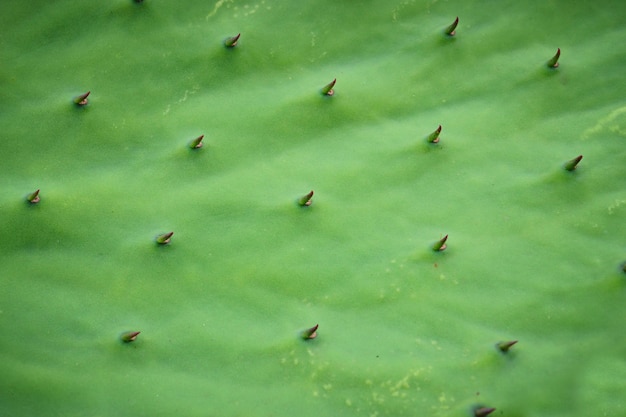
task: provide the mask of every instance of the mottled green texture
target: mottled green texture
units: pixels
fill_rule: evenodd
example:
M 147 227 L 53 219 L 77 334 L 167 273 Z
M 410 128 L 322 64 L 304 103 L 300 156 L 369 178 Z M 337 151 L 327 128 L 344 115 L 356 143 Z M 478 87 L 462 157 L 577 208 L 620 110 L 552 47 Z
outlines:
M 466 416 L 476 404 L 497 408 L 493 415 L 520 417 L 618 416 L 626 414 L 625 275 L 620 264 L 626 260 L 626 63 L 623 1 L 450 1 L 187 1 L 33 1 L 8 0 L 0 4 L 0 155 L 0 237 L 0 414 L 10 416 L 418 416 Z M 574 172 L 563 170 L 563 164 L 580 153 L 585 157 Z M 501 340 L 520 340 L 505 356 L 494 345 Z M 315 192 L 311 207 L 299 207 L 297 200 L 312 188 Z M 318 337 L 304 341 L 300 333 L 318 322 Z M 336 77 L 333 98 L 320 95 L 320 88 Z M 437 125 L 443 125 L 439 144 L 424 140 Z M 447 250 L 434 253 L 431 245 L 448 233 Z M 77 108 L 72 99 L 90 90 L 89 105 Z M 558 47 L 562 52 L 557 70 L 545 66 Z M 141 330 L 136 342 L 121 343 L 121 333 Z M 460 23 L 453 38 L 442 33 L 457 15 Z M 156 236 L 174 231 L 170 245 L 156 245 Z M 224 48 L 224 38 L 242 33 L 236 47 Z M 189 149 L 190 140 L 204 134 L 202 149 Z M 41 188 L 39 204 L 28 204 L 25 197 Z

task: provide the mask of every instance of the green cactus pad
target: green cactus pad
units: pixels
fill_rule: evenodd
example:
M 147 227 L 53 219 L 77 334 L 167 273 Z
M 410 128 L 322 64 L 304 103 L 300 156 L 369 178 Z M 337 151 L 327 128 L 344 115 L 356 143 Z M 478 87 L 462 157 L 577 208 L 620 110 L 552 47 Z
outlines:
M 626 210 L 626 122 L 623 2 L 519 1 L 291 1 L 190 0 L 185 2 L 116 0 L 106 1 L 1 1 L 0 78 L 1 175 L 0 214 L 0 416 L 344 416 L 469 416 L 477 405 L 496 408 L 494 416 L 590 417 L 626 415 L 625 262 Z M 202 131 L 210 138 L 210 149 L 191 151 L 188 145 Z M 440 124 L 446 133 L 436 147 L 423 139 Z M 323 330 L 316 339 L 303 341 L 302 330 L 318 322 Z M 320 89 L 333 78 L 340 80 L 333 98 L 320 96 Z M 545 67 L 558 46 L 564 51 L 558 71 Z M 313 188 L 316 202 L 309 208 L 299 207 L 296 200 Z M 574 172 L 563 170 L 563 163 L 582 153 L 586 158 Z M 507 355 L 497 350 L 495 342 L 521 340 Z M 435 240 L 450 233 L 448 250 L 432 251 Z M 461 21 L 453 38 L 441 33 L 457 15 Z M 77 108 L 72 98 L 91 90 L 88 105 Z M 155 237 L 174 230 L 171 245 L 156 245 Z M 142 330 L 135 342 L 121 343 L 121 333 Z M 28 204 L 24 197 L 41 188 L 41 204 Z M 224 39 L 243 32 L 236 48 L 225 48 Z

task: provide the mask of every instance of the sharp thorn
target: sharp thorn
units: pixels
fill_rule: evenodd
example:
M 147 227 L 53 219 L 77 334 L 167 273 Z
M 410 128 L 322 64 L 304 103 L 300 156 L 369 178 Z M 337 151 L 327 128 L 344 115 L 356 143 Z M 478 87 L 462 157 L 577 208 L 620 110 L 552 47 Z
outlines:
M 502 341 L 497 343 L 496 346 L 501 352 L 506 353 L 510 350 L 511 347 L 515 345 L 515 344 L 519 342 L 516 340 L 512 340 L 514 341 Z
M 135 341 L 140 333 L 139 331 L 130 331 L 128 332 L 124 332 L 120 337 L 121 340 L 125 343 L 129 343 Z
M 433 244 L 432 249 L 435 251 L 444 251 L 447 247 L 446 242 L 448 238 L 448 235 L 445 235 L 445 236 Z
M 316 324 L 316 325 L 310 328 L 303 331 L 302 334 L 302 338 L 306 340 L 308 340 L 313 339 L 317 337 L 317 330 L 320 324 Z
M 232 48 L 236 46 L 241 34 L 242 33 L 238 33 L 238 34 L 232 37 L 229 37 L 224 40 L 224 46 L 229 47 L 227 48 Z
M 438 143 L 440 139 L 439 136 L 441 132 L 443 126 L 439 125 L 438 128 L 427 137 L 427 142 L 432 143 Z
M 485 417 L 490 414 L 497 409 L 494 408 L 484 407 L 478 407 L 474 409 L 474 413 L 475 417 Z
M 570 171 L 574 171 L 579 163 L 583 158 L 583 155 L 580 155 L 565 163 L 564 168 L 565 170 Z
M 204 137 L 204 135 L 202 135 L 193 140 L 189 143 L 189 147 L 192 149 L 198 149 L 202 147 L 203 145 L 202 141 Z
M 78 96 L 73 99 L 73 102 L 78 106 L 84 106 L 88 104 L 88 96 L 90 95 L 90 91 L 87 92 Z
M 333 89 L 336 83 L 336 78 L 322 88 L 321 91 L 322 95 L 331 96 L 335 95 L 334 94 L 334 90 Z
M 32 204 L 35 204 L 40 202 L 40 198 L 39 193 L 40 193 L 40 189 L 37 189 L 37 190 L 27 196 L 27 201 Z
M 310 192 L 303 196 L 298 199 L 298 204 L 301 206 L 310 206 L 312 203 L 312 198 L 314 194 L 314 192 L 312 189 Z
M 175 232 L 169 232 L 157 236 L 156 239 L 156 243 L 160 245 L 162 245 L 169 244 L 174 233 Z
M 456 33 L 456 29 L 457 27 L 459 22 L 459 18 L 457 16 L 455 20 L 455 21 L 444 30 L 444 33 L 449 36 L 454 36 Z
M 547 62 L 547 66 L 550 68 L 557 68 L 559 65 L 558 61 L 561 53 L 560 48 L 558 48 L 556 54 L 548 61 Z

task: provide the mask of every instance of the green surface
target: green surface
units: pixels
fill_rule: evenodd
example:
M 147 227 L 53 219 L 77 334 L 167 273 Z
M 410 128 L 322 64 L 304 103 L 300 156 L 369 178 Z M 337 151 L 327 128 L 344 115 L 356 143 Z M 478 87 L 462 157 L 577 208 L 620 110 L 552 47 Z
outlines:
M 626 276 L 618 267 L 626 258 L 626 32 L 623 2 L 405 1 L 203 1 L 87 2 L 72 0 L 23 2 L 12 0 L 0 4 L 0 155 L 0 236 L 0 413 L 4 416 L 467 416 L 475 403 L 498 408 L 494 415 L 518 417 L 620 416 L 626 414 Z M 319 322 L 318 338 L 304 342 L 298 332 Z M 575 172 L 564 172 L 562 164 L 581 153 L 585 156 Z M 142 331 L 135 343 L 121 344 L 118 335 L 127 330 Z M 506 356 L 493 345 L 500 340 L 520 340 Z M 447 251 L 433 254 L 430 245 L 449 233 Z M 316 191 L 311 207 L 298 207 L 296 200 L 312 189 Z M 441 34 L 457 15 L 461 20 L 454 39 Z M 156 246 L 155 235 L 174 230 L 171 245 Z M 92 90 L 86 108 L 73 106 L 72 97 Z M 441 123 L 441 143 L 429 146 L 424 140 Z M 322 97 L 318 90 L 337 77 L 334 97 Z M 242 32 L 237 48 L 225 50 L 221 40 Z M 544 67 L 559 46 L 562 52 L 558 70 Z M 29 207 L 24 197 L 40 187 L 41 203 Z M 204 148 L 192 152 L 186 144 L 204 133 Z

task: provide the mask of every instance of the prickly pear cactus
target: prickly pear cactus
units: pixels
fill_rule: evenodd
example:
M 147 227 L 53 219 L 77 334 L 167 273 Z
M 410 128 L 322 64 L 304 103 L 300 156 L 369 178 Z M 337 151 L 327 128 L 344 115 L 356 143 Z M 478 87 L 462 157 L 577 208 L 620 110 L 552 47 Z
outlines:
M 623 2 L 409 1 L 196 1 L 180 2 L 115 0 L 106 2 L 61 1 L 3 2 L 0 6 L 0 107 L 2 192 L 0 196 L 0 414 L 8 416 L 251 416 L 476 416 L 551 417 L 626 416 L 626 270 L 626 143 Z

